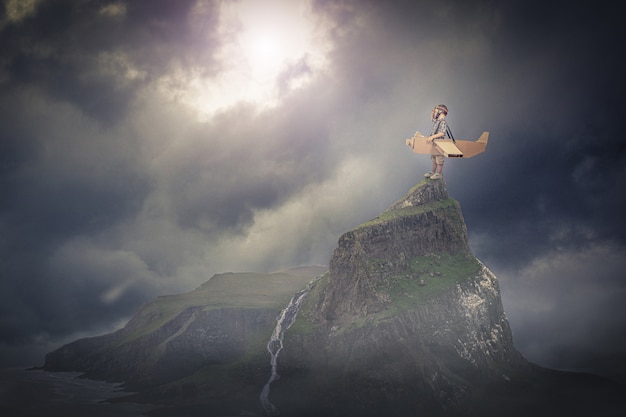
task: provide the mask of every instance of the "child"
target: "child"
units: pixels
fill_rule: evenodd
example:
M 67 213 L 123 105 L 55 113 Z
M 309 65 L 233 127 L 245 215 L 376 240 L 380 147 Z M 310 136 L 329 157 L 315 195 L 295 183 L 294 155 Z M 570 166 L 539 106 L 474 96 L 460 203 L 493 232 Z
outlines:
M 444 163 L 444 155 L 439 152 L 433 142 L 436 139 L 440 139 L 445 138 L 447 127 L 447 123 L 445 119 L 448 112 L 447 106 L 440 104 L 433 109 L 431 113 L 431 119 L 434 123 L 431 134 L 426 141 L 433 144 L 431 152 L 432 170 L 423 175 L 433 180 L 443 178 L 442 172 Z

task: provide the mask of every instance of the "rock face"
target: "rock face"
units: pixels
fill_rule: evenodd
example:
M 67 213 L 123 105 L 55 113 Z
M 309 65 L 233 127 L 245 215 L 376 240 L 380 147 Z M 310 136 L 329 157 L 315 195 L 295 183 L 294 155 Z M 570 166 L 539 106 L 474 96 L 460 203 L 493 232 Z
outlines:
M 429 181 L 416 187 L 406 196 L 375 219 L 340 237 L 338 247 L 335 251 L 330 262 L 330 279 L 324 298 L 321 312 L 327 319 L 332 320 L 345 315 L 362 315 L 382 310 L 388 306 L 390 301 L 380 289 L 394 284 L 389 280 L 402 275 L 417 278 L 412 261 L 425 256 L 456 255 L 468 259 L 472 257 L 468 244 L 466 228 L 457 202 L 449 198 L 442 181 Z
M 345 415 L 402 415 L 410 411 L 421 410 L 432 415 L 449 413 L 466 406 L 473 385 L 494 381 L 506 381 L 511 373 L 530 366 L 513 345 L 511 332 L 502 306 L 497 279 L 485 266 L 473 257 L 468 244 L 466 229 L 458 203 L 449 197 L 442 181 L 423 181 L 378 217 L 343 235 L 332 257 L 328 274 L 319 280 L 304 304 L 294 328 L 286 337 L 284 352 L 279 360 L 279 372 L 287 383 L 276 383 L 275 394 L 278 408 L 294 415 L 310 409 L 330 410 Z M 302 397 L 302 403 L 290 401 Z M 300 379 L 296 385 L 289 378 Z
M 142 337 L 134 338 L 133 333 L 136 329 L 133 322 L 122 330 L 111 335 L 79 340 L 47 355 L 45 369 L 52 371 L 69 369 L 88 372 L 89 377 L 118 381 L 124 381 L 133 386 L 145 386 L 156 385 L 187 376 L 208 365 L 229 363 L 235 361 L 246 354 L 247 346 L 257 344 L 267 337 L 267 329 L 271 329 L 277 313 L 275 309 L 258 309 L 228 308 L 205 310 L 201 305 L 186 308 L 175 317 L 153 332 Z

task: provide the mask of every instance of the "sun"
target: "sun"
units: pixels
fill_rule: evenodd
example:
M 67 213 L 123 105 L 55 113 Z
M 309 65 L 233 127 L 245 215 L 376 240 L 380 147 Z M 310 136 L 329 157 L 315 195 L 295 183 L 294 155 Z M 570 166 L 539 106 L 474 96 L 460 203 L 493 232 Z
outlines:
M 265 62 L 274 63 L 280 61 L 281 57 L 281 46 L 276 37 L 268 34 L 261 34 L 251 39 L 249 54 L 252 61 L 257 61 L 261 64 Z
M 255 79 L 272 79 L 284 64 L 288 64 L 288 60 L 290 56 L 290 49 L 284 41 L 281 42 L 279 35 L 268 30 L 250 30 L 242 36 L 241 43 L 242 52 L 245 60 L 249 66 L 251 74 Z
M 219 27 L 218 34 L 221 46 L 215 55 L 220 64 L 220 72 L 204 78 L 200 76 L 188 82 L 188 88 L 183 92 L 177 91 L 177 96 L 182 97 L 206 117 L 242 102 L 251 103 L 262 109 L 277 106 L 283 97 L 296 89 L 301 88 L 313 79 L 313 74 L 323 71 L 326 65 L 327 45 L 317 31 L 315 17 L 308 1 L 278 0 L 243 0 L 239 1 L 221 1 L 219 11 Z M 292 69 L 298 66 L 307 68 L 300 73 Z M 285 73 L 290 78 L 285 80 Z
M 240 25 L 240 30 L 237 37 L 237 44 L 242 55 L 242 62 L 253 78 L 269 81 L 277 76 L 285 67 L 299 60 L 304 56 L 312 53 L 316 46 L 312 34 L 314 29 L 311 18 L 312 12 L 303 6 L 308 3 L 304 1 L 282 0 L 268 0 L 262 1 L 244 0 L 236 4 L 236 20 Z

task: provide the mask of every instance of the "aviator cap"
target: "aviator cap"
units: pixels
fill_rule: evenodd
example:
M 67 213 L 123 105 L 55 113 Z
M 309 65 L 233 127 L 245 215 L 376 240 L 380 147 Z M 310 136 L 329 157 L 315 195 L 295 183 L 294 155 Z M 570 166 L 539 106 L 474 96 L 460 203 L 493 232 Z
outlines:
M 436 110 L 442 111 L 443 113 L 447 115 L 448 114 L 448 110 L 447 106 L 443 105 L 444 104 L 440 104 L 436 106 L 435 109 Z

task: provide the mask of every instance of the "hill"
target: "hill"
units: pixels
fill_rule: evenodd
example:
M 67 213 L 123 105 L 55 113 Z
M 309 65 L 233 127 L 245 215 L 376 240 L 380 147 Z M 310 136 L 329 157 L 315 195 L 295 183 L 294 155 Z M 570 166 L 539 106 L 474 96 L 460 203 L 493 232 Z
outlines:
M 218 274 L 191 293 L 162 297 L 142 307 L 123 329 L 108 335 L 77 341 L 47 355 L 44 369 L 84 371 L 88 377 L 125 381 L 127 387 L 139 392 L 126 399 L 164 406 L 151 412 L 153 416 L 201 415 L 205 416 L 278 414 L 297 417 L 342 416 L 463 416 L 538 415 L 603 416 L 620 415 L 626 408 L 617 385 L 593 376 L 547 370 L 529 363 L 515 348 L 495 275 L 471 253 L 460 205 L 448 195 L 443 181 L 424 180 L 380 215 L 341 236 L 327 268 L 307 268 L 270 274 Z

